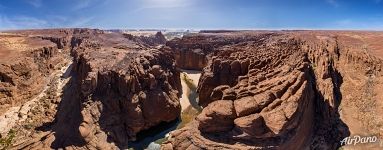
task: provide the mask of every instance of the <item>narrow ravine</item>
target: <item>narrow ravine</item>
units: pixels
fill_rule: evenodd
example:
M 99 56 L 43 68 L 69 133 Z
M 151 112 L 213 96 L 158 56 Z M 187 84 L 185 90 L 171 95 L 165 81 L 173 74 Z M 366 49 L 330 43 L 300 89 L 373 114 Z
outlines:
M 199 114 L 202 109 L 198 104 L 198 96 L 197 89 L 198 83 L 201 73 L 200 71 L 188 70 L 181 70 L 180 78 L 182 87 L 182 94 L 180 98 L 180 102 L 182 109 L 182 111 L 179 119 L 176 120 L 169 123 L 163 123 L 157 126 L 153 129 L 150 129 L 146 131 L 142 132 L 137 135 L 137 141 L 129 143 L 130 149 L 149 149 L 151 150 L 156 149 L 160 149 L 160 144 L 165 141 L 171 131 L 181 128 L 191 121 Z
M 20 122 L 22 122 L 26 120 L 28 116 L 28 112 L 34 107 L 39 100 L 48 95 L 47 92 L 48 89 L 51 88 L 53 82 L 58 82 L 58 85 L 54 88 L 57 88 L 61 93 L 61 88 L 65 85 L 64 81 L 68 73 L 71 69 L 71 65 L 70 65 L 69 61 L 68 61 L 65 66 L 64 66 L 59 70 L 58 70 L 50 76 L 48 84 L 47 84 L 39 94 L 30 100 L 24 103 L 23 105 L 11 107 L 7 112 L 0 116 L 0 132 L 1 134 L 5 134 L 7 133 Z M 59 92 L 55 94 L 59 95 Z
M 197 88 L 199 79 L 201 74 L 199 71 L 189 70 L 182 70 L 180 78 L 181 79 L 182 91 L 182 95 L 180 99 L 181 106 L 183 111 L 184 111 L 190 107 L 191 107 L 197 110 L 201 110 L 201 107 L 199 106 L 197 101 L 198 97 Z

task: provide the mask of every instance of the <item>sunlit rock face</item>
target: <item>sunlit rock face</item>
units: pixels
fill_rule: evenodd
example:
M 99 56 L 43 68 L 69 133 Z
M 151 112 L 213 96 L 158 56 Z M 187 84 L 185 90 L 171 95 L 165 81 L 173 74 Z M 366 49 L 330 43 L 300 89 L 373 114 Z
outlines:
M 163 122 L 170 122 L 178 118 L 182 109 L 178 100 L 181 94 L 180 73 L 176 66 L 173 53 L 170 49 L 162 46 L 167 42 L 161 32 L 148 36 L 135 36 L 119 33 L 107 33 L 101 30 L 91 29 L 67 29 L 63 30 L 39 30 L 25 31 L 28 36 L 12 35 L 18 38 L 24 38 L 29 41 L 25 47 L 37 45 L 29 52 L 25 52 L 25 60 L 4 67 L 1 71 L 1 84 L 16 88 L 5 95 L 4 102 L 8 99 L 16 100 L 22 92 L 31 93 L 18 88 L 19 84 L 33 83 L 23 87 L 32 91 L 39 91 L 45 83 L 39 83 L 42 75 L 49 79 L 49 73 L 66 58 L 73 57 L 71 81 L 65 87 L 61 102 L 57 107 L 55 118 L 39 127 L 39 130 L 48 130 L 40 139 L 33 139 L 31 143 L 27 142 L 17 146 L 30 149 L 51 148 L 69 148 L 82 147 L 108 149 L 113 149 L 127 147 L 129 141 L 136 141 L 136 135 L 141 131 L 154 127 Z M 41 137 L 38 133 L 34 136 Z
M 162 145 L 164 149 L 306 149 L 320 148 L 335 149 L 340 146 L 339 141 L 350 134 L 348 127 L 340 117 L 338 110 L 343 95 L 352 94 L 348 87 L 342 87 L 343 82 L 350 86 L 350 80 L 345 78 L 345 72 L 361 70 L 360 66 L 368 67 L 371 72 L 357 75 L 361 78 L 372 75 L 380 77 L 381 60 L 374 57 L 368 58 L 356 55 L 364 53 L 356 48 L 361 46 L 362 42 L 349 36 L 353 33 L 335 32 L 304 32 L 225 32 L 203 33 L 192 35 L 181 40 L 174 40 L 172 45 L 180 47 L 190 47 L 194 41 L 196 45 L 213 41 L 229 41 L 233 39 L 243 39 L 236 42 L 228 42 L 212 48 L 201 49 L 204 51 L 209 51 L 207 63 L 203 70 L 198 87 L 199 95 L 199 104 L 204 107 L 202 112 L 194 121 L 182 129 L 172 132 L 169 140 Z M 355 60 L 362 60 L 359 65 L 347 65 L 352 57 Z M 184 48 L 184 51 L 193 51 L 193 48 Z M 350 98 L 345 101 L 353 101 L 358 98 Z M 184 64 L 191 60 L 185 60 Z M 357 44 L 351 42 L 359 41 Z M 330 133 L 331 137 L 326 136 Z
M 198 70 L 202 72 L 197 88 L 198 102 L 190 104 L 197 109 L 190 123 L 181 122 L 180 128 L 171 132 L 161 145 L 161 149 L 336 149 L 340 147 L 340 141 L 347 136 L 367 134 L 382 138 L 380 128 L 383 124 L 382 118 L 377 115 L 381 112 L 382 84 L 381 65 L 383 34 L 379 32 L 319 31 L 205 31 L 167 41 L 160 32 L 147 36 L 138 36 L 130 34 L 92 29 L 52 29 L 48 30 L 29 30 L 0 33 L 0 122 L 2 139 L 13 138 L 13 143 L 6 148 L 15 149 L 121 149 L 130 148 L 132 141 L 136 141 L 141 133 L 161 129 L 163 123 L 177 122 L 181 112 L 180 98 L 183 93 L 180 80 L 180 69 Z
M 0 33 L 0 106 L 0 114 L 4 113 L 8 108 L 25 103 L 28 100 L 34 97 L 37 93 L 41 92 L 44 87 L 49 81 L 49 77 L 56 71 L 67 63 L 64 59 L 65 55 L 69 54 L 67 47 L 67 41 L 66 37 L 69 33 L 65 30 L 50 30 L 44 31 L 45 35 L 40 35 L 34 31 L 25 30 L 27 31 L 15 31 L 7 33 Z
M 174 120 L 179 116 L 181 109 L 178 97 L 180 94 L 180 87 L 179 72 L 176 68 L 172 52 L 168 49 L 164 48 L 158 49 L 158 45 L 164 42 L 164 38 L 162 34 L 158 33 L 152 37 L 127 37 L 126 35 L 97 33 L 91 34 L 89 39 L 83 39 L 80 46 L 71 51 L 74 57 L 75 71 L 78 75 L 78 80 L 81 90 L 81 94 L 83 105 L 81 114 L 84 119 L 79 128 L 80 133 L 88 143 L 96 143 L 101 140 L 97 136 L 99 131 L 107 133 L 109 138 L 120 147 L 127 146 L 128 141 L 135 141 L 137 133 L 155 126 L 162 122 L 169 122 Z M 81 39 L 83 35 L 79 35 Z

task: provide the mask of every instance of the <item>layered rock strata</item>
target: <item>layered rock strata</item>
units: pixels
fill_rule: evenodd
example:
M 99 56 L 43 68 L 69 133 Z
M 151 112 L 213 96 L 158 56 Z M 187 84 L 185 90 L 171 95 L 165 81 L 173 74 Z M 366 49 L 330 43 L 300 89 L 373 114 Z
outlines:
M 202 70 L 206 66 L 208 61 L 210 58 L 210 53 L 213 57 L 215 49 L 221 46 L 230 44 L 234 44 L 247 41 L 259 40 L 258 36 L 254 36 L 253 32 L 238 32 L 228 33 L 226 32 L 219 35 L 213 33 L 197 34 L 190 34 L 186 35 L 182 38 L 176 38 L 172 40 L 167 42 L 166 45 L 170 47 L 175 53 L 175 59 L 177 64 L 180 68 L 192 70 Z
M 340 140 L 347 136 L 360 135 L 383 137 L 380 128 L 383 124 L 383 119 L 379 115 L 383 110 L 382 97 L 382 60 L 381 45 L 383 34 L 376 32 L 324 31 L 203 31 L 203 33 L 191 34 L 165 43 L 165 37 L 160 33 L 149 36 L 134 36 L 129 34 L 113 33 L 90 29 L 54 29 L 50 30 L 29 30 L 0 33 L 0 99 L 2 110 L 38 98 L 30 112 L 25 104 L 18 112 L 22 119 L 17 122 L 16 141 L 8 149 L 122 149 L 129 148 L 129 142 L 137 140 L 137 134 L 158 127 L 160 123 L 173 121 L 179 117 L 181 110 L 179 99 L 181 89 L 179 68 L 186 69 L 203 70 L 197 89 L 199 93 L 198 104 L 203 107 L 202 112 L 191 122 L 184 127 L 172 132 L 166 142 L 162 144 L 162 149 L 336 149 L 340 147 Z M 55 72 L 65 64 L 68 56 L 73 57 L 73 63 L 60 78 Z M 35 95 L 43 90 L 42 98 Z
M 308 59 L 306 55 L 300 51 L 300 46 L 296 40 L 282 36 L 269 34 L 263 34 L 258 37 L 265 37 L 257 40 L 222 47 L 216 50 L 216 54 L 212 58 L 204 69 L 198 88 L 199 94 L 199 104 L 204 107 L 202 112 L 193 123 L 183 129 L 174 132 L 168 144 L 164 144 L 164 149 L 170 148 L 179 149 L 195 148 L 232 149 L 268 148 L 272 149 L 279 148 L 292 149 L 301 147 L 307 142 L 304 136 L 309 135 L 313 127 L 313 111 L 315 95 L 314 83 Z
M 361 71 L 366 73 L 357 74 L 358 78 L 374 78 L 380 76 L 381 63 L 380 59 L 360 50 L 367 41 L 368 36 L 360 39 L 350 36 L 354 34 L 361 35 L 365 33 L 295 31 L 297 32 L 254 32 L 252 40 L 235 43 L 228 43 L 214 47 L 210 53 L 210 58 L 205 67 L 198 86 L 199 96 L 199 104 L 204 107 L 202 113 L 191 123 L 184 128 L 173 132 L 167 142 L 163 145 L 163 149 L 337 149 L 340 145 L 339 141 L 350 134 L 350 130 L 339 113 L 342 99 L 342 95 L 356 95 L 349 90 L 353 87 L 343 87 L 344 82 L 349 86 L 352 81 L 344 78 L 350 76 L 347 72 Z M 224 39 L 228 36 L 238 37 L 237 32 L 217 32 L 214 37 Z M 189 41 L 188 45 L 197 37 L 206 37 L 212 33 L 201 33 L 193 38 L 187 37 L 182 41 Z M 359 101 L 357 97 L 346 97 L 345 102 Z M 212 40 L 209 38 L 194 41 L 199 44 Z M 357 91 L 361 94 L 378 93 L 371 91 Z M 374 119 L 363 117 L 359 121 L 371 121 Z M 376 96 L 370 96 L 372 102 L 377 103 Z M 177 47 L 182 47 L 183 42 L 173 41 L 180 46 Z M 381 104 L 372 111 L 379 112 Z M 367 131 L 372 135 L 376 135 L 375 130 Z M 383 122 L 375 121 L 375 128 Z M 358 105 L 347 109 L 359 109 Z M 380 87 L 379 81 L 374 87 Z
M 24 142 L 15 144 L 14 149 L 78 148 L 99 149 L 115 149 L 128 147 L 128 142 L 136 140 L 136 135 L 140 132 L 156 126 L 161 123 L 176 120 L 180 114 L 181 107 L 178 99 L 181 93 L 180 72 L 175 66 L 174 55 L 170 49 L 160 46 L 165 43 L 164 36 L 160 33 L 147 37 L 128 36 L 120 33 L 106 33 L 102 30 L 84 29 L 69 29 L 65 30 L 36 30 L 19 32 L 26 36 L 32 36 L 52 44 L 52 49 L 42 48 L 41 53 L 30 53 L 31 57 L 40 58 L 34 61 L 42 61 L 53 57 L 56 53 L 63 52 L 62 57 L 71 55 L 73 62 L 71 66 L 71 72 L 63 89 L 62 93 L 58 93 L 59 97 L 48 95 L 47 99 L 41 98 L 38 103 L 44 103 L 43 110 L 32 110 L 26 114 L 36 116 L 32 118 L 38 118 L 45 113 L 50 113 L 45 111 L 45 105 L 55 107 L 54 118 L 51 122 L 38 123 L 34 120 L 26 119 L 33 122 L 19 122 L 22 126 L 18 128 L 17 139 Z M 34 132 L 24 129 L 23 126 L 36 126 Z M 27 131 L 21 133 L 18 129 Z M 60 36 L 63 32 L 67 36 Z M 8 77 L 3 79 L 8 81 Z
M 84 99 L 82 113 L 83 121 L 79 128 L 80 134 L 84 137 L 87 142 L 99 143 L 92 140 L 99 140 L 97 132 L 103 131 L 120 146 L 127 145 L 128 141 L 134 141 L 137 133 L 154 126 L 162 122 L 169 122 L 176 119 L 179 116 L 181 109 L 178 99 L 180 88 L 179 72 L 176 68 L 171 50 L 165 48 L 160 50 L 148 47 L 142 47 L 120 35 L 116 35 L 111 39 L 101 42 L 98 38 L 102 39 L 106 36 L 102 34 L 95 34 L 92 38 L 83 40 L 80 46 L 73 50 L 75 69 L 78 76 L 78 80 L 80 83 L 81 95 Z M 123 44 L 124 49 L 116 48 L 115 43 Z
M 19 105 L 34 97 L 38 93 L 42 91 L 49 80 L 50 75 L 55 71 L 59 69 L 67 63 L 64 52 L 64 46 L 50 41 L 48 36 L 44 36 L 32 35 L 28 36 L 21 32 L 12 32 L 0 34 L 0 78 L 0 114 L 2 114 L 7 108 Z

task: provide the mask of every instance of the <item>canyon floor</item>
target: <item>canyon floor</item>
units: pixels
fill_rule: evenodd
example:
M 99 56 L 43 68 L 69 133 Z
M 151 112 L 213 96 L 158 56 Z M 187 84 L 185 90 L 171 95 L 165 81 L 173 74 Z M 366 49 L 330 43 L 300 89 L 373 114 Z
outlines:
M 77 29 L 52 29 L 5 31 L 0 32 L 0 149 L 171 149 L 178 150 L 191 149 L 312 149 L 316 150 L 357 149 L 383 149 L 383 78 L 382 74 L 383 54 L 383 32 L 359 31 L 241 31 L 212 30 L 197 33 L 125 32 L 76 28 Z M 375 141 L 342 143 L 342 139 L 356 137 L 376 137 Z

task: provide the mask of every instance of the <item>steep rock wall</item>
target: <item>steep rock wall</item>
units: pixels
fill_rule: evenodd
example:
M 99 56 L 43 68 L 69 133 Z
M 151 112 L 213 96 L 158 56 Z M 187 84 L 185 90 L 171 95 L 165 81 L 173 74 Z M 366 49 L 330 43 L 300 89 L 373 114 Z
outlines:
M 64 47 L 61 47 L 55 43 L 51 43 L 43 37 L 35 36 L 28 37 L 23 35 L 17 35 L 15 38 L 23 39 L 24 43 L 14 43 L 12 51 L 11 55 L 4 58 L 3 59 L 7 58 L 9 60 L 1 62 L 0 69 L 0 105 L 1 103 L 0 113 L 7 108 L 11 106 L 19 105 L 34 97 L 38 93 L 44 89 L 44 85 L 48 83 L 47 79 L 54 71 L 59 69 L 67 63 L 65 60 L 65 54 L 60 50 Z M 7 49 L 7 46 L 1 47 L 3 43 L 0 44 L 0 49 Z M 24 49 L 22 45 L 30 45 L 30 47 Z M 3 40 L 7 40 L 6 36 Z M 8 39 L 12 40 L 12 37 Z M 17 47 L 18 45 L 22 46 Z
M 175 58 L 177 66 L 182 69 L 198 70 L 202 70 L 207 64 L 211 56 L 214 56 L 217 49 L 222 46 L 239 43 L 241 42 L 259 40 L 258 36 L 251 35 L 251 33 L 243 32 L 240 34 L 235 34 L 239 32 L 224 32 L 220 34 L 203 33 L 186 35 L 182 38 L 176 38 L 172 40 L 167 42 L 166 45 L 172 49 L 175 53 Z M 274 33 L 265 33 L 269 36 Z
M 199 92 L 199 104 L 204 107 L 202 112 L 193 123 L 183 129 L 176 131 L 172 133 L 168 143 L 163 145 L 163 149 L 185 149 L 189 148 L 202 149 L 254 149 L 258 148 L 279 149 L 293 149 L 307 147 L 308 139 L 302 136 L 309 136 L 313 130 L 315 94 L 315 83 L 308 59 L 304 52 L 301 51 L 299 42 L 295 39 L 277 35 L 271 36 L 264 34 L 258 35 L 260 40 L 250 41 L 232 45 L 218 49 L 216 54 L 204 69 L 198 88 Z
M 353 87 L 349 87 L 353 81 L 348 78 L 365 78 L 371 81 L 380 76 L 381 60 L 363 51 L 363 43 L 351 40 L 349 34 L 329 32 L 307 32 L 284 32 L 270 36 L 260 33 L 253 33 L 256 40 L 242 42 L 235 44 L 229 44 L 214 49 L 200 79 L 198 87 L 199 95 L 199 104 L 204 107 L 202 113 L 191 123 L 184 128 L 173 132 L 167 142 L 162 145 L 162 149 L 309 149 L 337 149 L 340 145 L 339 141 L 350 134 L 349 128 L 341 116 L 339 107 L 350 102 L 367 101 L 359 95 L 365 95 L 372 92 L 376 94 L 370 85 L 367 91 L 357 90 Z M 362 119 L 370 124 L 376 123 L 374 128 L 378 128 L 378 123 L 367 114 Z M 370 95 L 371 102 L 375 103 L 373 94 Z M 371 86 L 379 87 L 379 81 Z M 347 96 L 345 100 L 343 95 L 355 95 L 355 97 Z M 370 113 L 380 112 L 377 108 Z M 375 129 L 371 129 L 370 133 L 374 133 Z M 363 106 L 352 106 L 357 108 Z
M 74 70 L 78 76 L 78 80 L 80 87 L 83 106 L 81 114 L 84 119 L 79 128 L 80 133 L 87 142 L 96 146 L 103 142 L 106 145 L 105 141 L 98 137 L 98 132 L 103 132 L 108 133 L 108 137 L 119 147 L 126 147 L 129 141 L 135 141 L 137 133 L 155 126 L 162 122 L 169 122 L 174 120 L 179 116 L 181 109 L 178 98 L 180 94 L 181 87 L 179 77 L 180 72 L 176 69 L 172 52 L 168 49 L 164 48 L 160 50 L 142 47 L 142 50 L 137 51 L 133 48 L 127 47 L 123 50 L 110 48 L 103 50 L 92 39 L 82 39 L 80 47 L 73 49 L 74 63 Z M 94 36 L 104 36 L 102 34 Z M 92 53 L 87 52 L 92 51 Z
M 106 33 L 102 30 L 92 29 L 68 29 L 68 37 L 59 36 L 62 30 L 25 31 L 27 35 L 32 34 L 53 42 L 67 49 L 58 50 L 57 52 L 65 51 L 73 57 L 73 62 L 66 78 L 67 82 L 63 89 L 62 96 L 49 96 L 48 101 L 41 100 L 49 106 L 57 106 L 57 111 L 53 111 L 54 119 L 49 122 L 44 122 L 33 130 L 39 132 L 26 132 L 23 138 L 17 137 L 24 142 L 16 144 L 14 149 L 57 149 L 61 148 L 72 149 L 117 149 L 128 148 L 130 142 L 135 140 L 138 133 L 154 127 L 160 124 L 176 120 L 182 111 L 178 99 L 181 94 L 180 71 L 176 68 L 173 52 L 168 48 L 159 46 L 164 43 L 162 33 L 149 37 L 136 37 L 132 39 L 121 33 Z M 32 54 L 44 58 L 52 57 L 56 52 L 49 49 L 44 49 Z M 8 77 L 1 75 L 1 80 L 12 82 Z M 51 104 L 51 99 L 59 98 L 59 105 L 56 100 Z M 39 113 L 35 118 L 41 117 Z M 44 109 L 38 111 L 44 113 Z

